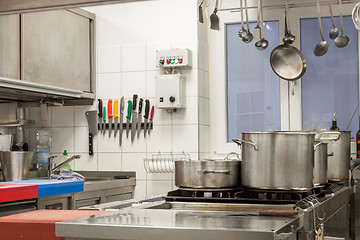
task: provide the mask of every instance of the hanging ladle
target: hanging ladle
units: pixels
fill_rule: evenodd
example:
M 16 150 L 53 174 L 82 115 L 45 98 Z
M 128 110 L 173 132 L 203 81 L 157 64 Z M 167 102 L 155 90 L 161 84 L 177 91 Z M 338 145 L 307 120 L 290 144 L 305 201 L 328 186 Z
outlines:
M 247 32 L 244 26 L 243 15 L 243 5 L 242 0 L 240 0 L 240 4 L 241 20 L 241 28 L 238 33 L 239 37 L 243 39 L 247 37 Z
M 346 47 L 348 44 L 350 40 L 348 36 L 344 35 L 343 24 L 342 7 L 342 0 L 339 0 L 340 15 L 340 19 L 341 35 L 335 38 L 334 42 L 336 47 L 341 48 Z
M 248 17 L 248 13 L 247 0 L 245 0 L 245 11 L 246 15 L 247 29 L 246 37 L 243 38 L 243 40 L 245 43 L 249 43 L 253 40 L 253 36 L 250 31 L 249 21 Z
M 323 34 L 321 19 L 320 11 L 320 7 L 319 0 L 316 0 L 317 10 L 318 18 L 318 22 L 320 31 L 321 39 L 322 41 L 317 44 L 314 49 L 314 55 L 317 56 L 322 56 L 328 51 L 329 45 L 327 41 L 325 41 Z
M 288 0 L 286 0 L 285 3 L 285 32 L 286 30 L 285 35 L 283 38 L 284 45 L 285 44 L 290 44 L 294 43 L 295 39 L 295 36 L 291 34 L 290 30 L 289 23 L 287 15 L 289 11 Z
M 265 50 L 268 46 L 268 42 L 265 38 L 264 40 L 264 26 L 263 15 L 263 11 L 262 0 L 259 0 L 260 14 L 261 29 L 260 34 L 260 40 L 255 43 L 256 48 L 259 50 Z
M 330 12 L 332 24 L 333 28 L 331 30 L 329 34 L 329 38 L 333 40 L 334 39 L 338 36 L 339 32 L 339 31 L 338 27 L 337 29 L 334 22 L 332 10 L 330 0 L 328 0 L 328 4 Z

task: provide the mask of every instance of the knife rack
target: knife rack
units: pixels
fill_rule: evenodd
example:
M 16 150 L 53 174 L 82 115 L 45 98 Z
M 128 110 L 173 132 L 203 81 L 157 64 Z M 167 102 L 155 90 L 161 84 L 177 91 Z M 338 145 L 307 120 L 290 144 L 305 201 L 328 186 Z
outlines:
M 104 129 L 107 130 L 109 130 L 109 125 L 110 125 L 109 123 L 105 123 L 104 125 Z M 147 123 L 147 129 L 151 129 L 152 130 L 153 128 L 153 124 L 150 128 L 150 123 Z M 98 123 L 98 130 L 101 130 L 102 123 Z M 114 131 L 115 127 L 115 123 L 111 123 L 112 128 Z M 126 123 L 123 123 L 123 130 L 126 130 Z M 144 123 L 141 123 L 141 129 L 144 129 Z M 119 130 L 120 128 L 120 123 L 117 123 L 117 126 Z M 132 123 L 129 124 L 129 129 L 131 129 Z

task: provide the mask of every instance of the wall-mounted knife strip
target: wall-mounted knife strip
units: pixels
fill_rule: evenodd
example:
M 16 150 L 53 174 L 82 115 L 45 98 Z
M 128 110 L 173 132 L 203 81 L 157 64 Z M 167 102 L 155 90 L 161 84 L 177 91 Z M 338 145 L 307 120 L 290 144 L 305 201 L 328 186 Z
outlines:
M 109 123 L 105 123 L 104 125 L 104 129 L 107 130 L 109 129 Z M 104 123 L 99 124 L 101 123 L 98 123 L 98 130 L 102 129 L 101 128 L 101 125 Z M 141 129 L 144 129 L 144 123 L 141 123 Z M 112 123 L 112 129 L 114 129 L 115 125 L 115 123 Z M 123 128 L 127 127 L 126 126 L 126 123 L 123 123 Z M 150 125 L 150 123 L 147 124 L 147 129 L 149 129 Z M 117 124 L 119 129 L 120 126 L 120 123 Z M 153 129 L 153 127 L 152 125 L 150 129 Z M 131 124 L 133 123 L 130 123 L 130 127 L 131 129 Z

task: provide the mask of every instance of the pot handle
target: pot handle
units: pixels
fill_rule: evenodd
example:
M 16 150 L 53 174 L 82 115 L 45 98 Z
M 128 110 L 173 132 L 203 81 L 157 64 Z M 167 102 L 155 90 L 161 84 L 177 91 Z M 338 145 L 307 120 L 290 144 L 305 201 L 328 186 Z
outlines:
M 321 131 L 319 140 L 322 141 L 326 142 L 333 141 L 334 141 L 334 142 L 339 140 L 340 138 L 341 133 L 339 131 L 335 131 L 331 132 L 327 131 L 328 132 L 322 132 Z
M 225 160 L 230 160 L 229 157 L 229 156 L 234 155 L 236 155 L 237 159 L 237 160 L 241 160 L 238 153 L 234 152 L 230 152 L 224 159 Z
M 239 145 L 240 147 L 242 143 L 244 143 L 249 144 L 253 146 L 255 151 L 259 151 L 258 150 L 257 144 L 249 140 L 236 139 L 232 139 L 232 141 Z
M 230 170 L 216 170 L 206 169 L 202 169 L 204 170 L 199 170 L 196 172 L 205 174 L 212 173 L 216 173 L 225 174 L 229 174 L 231 173 Z
M 316 151 L 316 149 L 319 145 L 323 144 L 323 142 L 319 142 L 315 144 L 314 147 L 314 151 Z

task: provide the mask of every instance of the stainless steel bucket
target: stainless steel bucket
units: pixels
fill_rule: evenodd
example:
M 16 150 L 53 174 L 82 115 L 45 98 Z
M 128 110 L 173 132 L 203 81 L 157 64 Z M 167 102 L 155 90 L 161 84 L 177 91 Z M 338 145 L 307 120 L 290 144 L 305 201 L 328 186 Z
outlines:
M 329 181 L 345 181 L 349 179 L 350 162 L 351 158 L 350 145 L 351 131 L 325 131 L 321 133 L 320 141 L 327 142 L 328 144 L 328 152 L 332 152 L 333 154 L 332 156 L 328 156 L 328 177 Z M 337 133 L 339 137 L 334 139 L 332 136 Z
M 179 187 L 188 188 L 204 189 L 209 188 L 213 189 L 216 188 L 232 188 L 240 186 L 240 167 L 241 161 L 237 160 L 180 160 L 175 162 L 175 185 Z
M 3 176 L 5 181 L 12 181 L 27 180 L 30 167 L 30 165 L 31 161 L 34 155 L 34 152 L 11 151 L 0 151 L 0 161 L 1 163 Z
M 314 176 L 314 186 L 317 187 L 322 186 L 328 182 L 327 174 L 328 168 L 328 150 L 327 143 L 321 142 L 315 142 L 314 163 L 314 168 L 313 172 Z
M 306 191 L 313 188 L 314 147 L 314 142 L 315 134 L 310 132 L 249 132 L 241 134 L 242 138 L 232 140 L 241 146 L 242 163 L 241 168 L 241 182 L 243 186 L 250 188 L 276 190 L 285 190 Z

